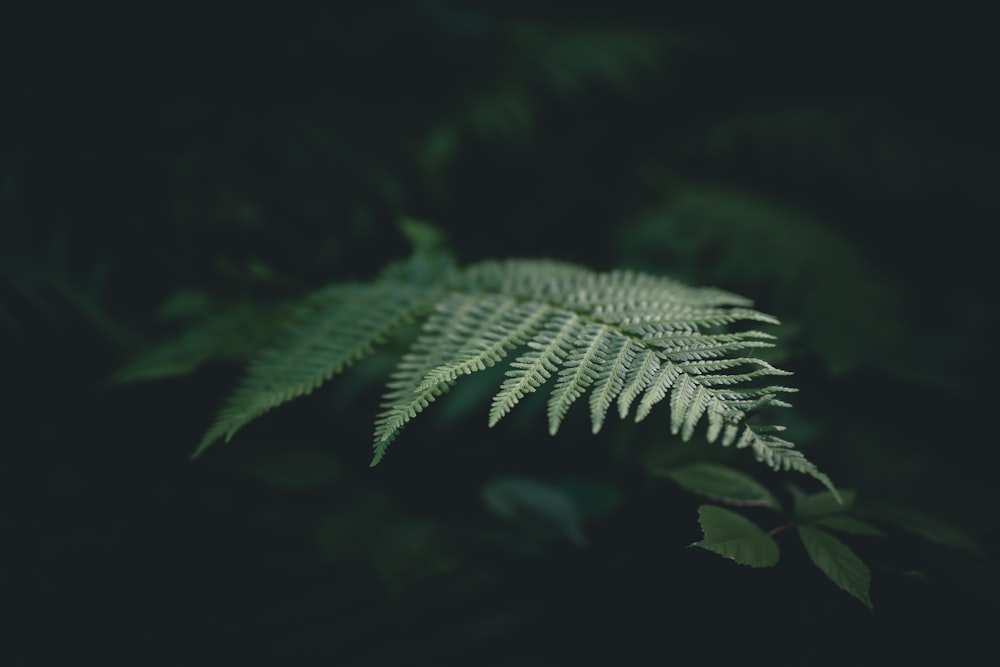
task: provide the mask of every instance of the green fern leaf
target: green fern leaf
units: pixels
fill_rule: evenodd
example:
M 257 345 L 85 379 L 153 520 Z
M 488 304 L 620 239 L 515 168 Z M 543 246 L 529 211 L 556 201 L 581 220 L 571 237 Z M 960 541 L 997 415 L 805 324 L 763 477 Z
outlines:
M 795 389 L 777 385 L 760 386 L 762 378 L 789 374 L 747 354 L 750 349 L 774 346 L 772 335 L 753 330 L 726 332 L 726 326 L 777 322 L 770 316 L 753 310 L 745 298 L 712 288 L 694 288 L 663 278 L 626 271 L 598 273 L 570 264 L 548 260 L 484 261 L 462 270 L 433 269 L 411 284 L 400 271 L 386 273 L 372 285 L 334 288 L 309 301 L 282 341 L 258 358 L 201 443 L 198 452 L 220 436 L 228 438 L 246 422 L 273 407 L 312 390 L 365 354 L 406 321 L 425 318 L 422 331 L 391 374 L 375 424 L 373 466 L 402 428 L 464 376 L 507 362 L 506 376 L 489 407 L 488 424 L 492 427 L 526 396 L 555 377 L 547 408 L 549 433 L 556 434 L 574 402 L 588 392 L 592 431 L 599 432 L 613 404 L 623 419 L 637 400 L 634 421 L 643 421 L 660 401 L 668 400 L 671 432 L 688 441 L 704 422 L 708 441 L 752 450 L 758 459 L 776 470 L 793 470 L 809 474 L 835 492 L 830 480 L 788 442 L 774 435 L 777 428 L 750 425 L 749 418 L 763 408 L 789 405 L 778 397 Z

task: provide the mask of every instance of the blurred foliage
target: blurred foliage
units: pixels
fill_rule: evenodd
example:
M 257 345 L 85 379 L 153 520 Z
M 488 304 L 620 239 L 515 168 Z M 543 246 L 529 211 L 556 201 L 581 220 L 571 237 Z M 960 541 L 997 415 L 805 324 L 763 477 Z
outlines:
M 8 565 L 2 586 L 14 616 L 10 664 L 53 663 L 68 653 L 101 655 L 108 664 L 282 663 L 547 665 L 696 651 L 738 657 L 781 625 L 781 649 L 804 659 L 890 650 L 898 657 L 978 657 L 998 612 L 1000 505 L 989 428 L 995 376 L 992 224 L 1000 213 L 997 108 L 990 81 L 997 53 L 986 18 L 908 9 L 780 20 L 756 8 L 658 7 L 642 3 L 459 3 L 425 0 L 387 8 L 356 4 L 303 11 L 165 12 L 153 18 L 137 7 L 110 17 L 87 5 L 53 16 L 29 5 L 12 10 L 0 28 L 6 121 L 0 143 L 3 193 L 0 226 L 0 365 L 13 396 L 5 412 Z M 247 428 L 243 440 L 189 465 L 186 456 L 240 365 L 281 319 L 284 304 L 330 281 L 371 279 L 410 250 L 396 222 L 407 215 L 438 223 L 463 264 L 488 257 L 549 256 L 603 269 L 628 265 L 746 294 L 784 321 L 784 364 L 798 374 L 788 434 L 838 483 L 858 491 L 850 512 L 821 519 L 870 567 L 874 615 L 830 584 L 785 530 L 779 568 L 741 569 L 689 544 L 698 540 L 699 496 L 656 472 L 714 463 L 747 473 L 729 451 L 645 435 L 616 422 L 597 440 L 582 419 L 553 439 L 536 437 L 531 403 L 503 429 L 488 430 L 474 409 L 496 377 L 450 396 L 374 474 L 367 466 L 368 422 L 393 354 L 371 356 L 333 387 Z M 789 508 L 782 476 L 755 474 L 754 480 Z M 125 386 L 102 383 L 121 368 L 161 382 Z M 747 520 L 769 528 L 766 506 L 737 506 Z M 143 355 L 165 340 L 179 340 L 174 354 L 155 360 Z
M 910 292 L 900 278 L 873 264 L 864 251 L 830 224 L 802 211 L 730 188 L 676 187 L 665 205 L 652 209 L 617 238 L 622 260 L 645 268 L 670 266 L 674 273 L 721 286 L 738 285 L 749 293 L 765 295 L 773 311 L 788 316 L 791 337 L 799 342 L 797 354 L 820 360 L 834 376 L 866 369 L 946 389 L 959 387 L 961 370 L 986 354 L 987 346 L 978 317 L 965 315 L 968 302 L 942 304 L 937 316 L 950 322 L 945 330 L 921 323 L 922 294 Z M 935 349 L 936 364 L 928 366 L 923 351 Z
M 104 302 L 112 265 L 108 256 L 85 260 L 73 255 L 71 230 L 66 226 L 56 226 L 41 238 L 31 232 L 31 227 L 22 212 L 19 195 L 20 159 L 12 154 L 0 163 L 0 212 L 4 223 L 0 228 L 0 327 L 15 336 L 26 336 L 32 325 L 59 328 L 82 325 L 116 345 L 123 346 L 131 342 L 131 333 L 123 321 L 110 311 Z

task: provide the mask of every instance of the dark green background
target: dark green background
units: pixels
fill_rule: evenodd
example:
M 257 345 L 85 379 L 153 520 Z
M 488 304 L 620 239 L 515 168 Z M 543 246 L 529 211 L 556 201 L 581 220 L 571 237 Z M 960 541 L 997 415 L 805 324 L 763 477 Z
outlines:
M 645 3 L 427 3 L 391 10 L 360 5 L 298 13 L 257 10 L 104 14 L 85 7 L 54 15 L 14 14 L 0 29 L 3 68 L 2 201 L 0 236 L 0 369 L 4 382 L 4 601 L 15 620 L 6 628 L 15 665 L 94 656 L 107 664 L 551 664 L 691 660 L 728 657 L 783 662 L 827 655 L 970 655 L 995 627 L 999 533 L 993 428 L 994 227 L 1000 208 L 994 38 L 985 16 L 904 12 L 770 14 L 743 9 L 649 9 Z M 238 375 L 239 349 L 183 377 L 121 387 L 103 382 L 133 356 L 178 332 L 156 309 L 177 293 L 211 295 L 209 311 L 242 300 L 259 305 L 296 297 L 335 280 L 367 280 L 410 251 L 397 226 L 402 215 L 424 219 L 445 231 L 460 262 L 509 256 L 554 257 L 598 268 L 635 267 L 744 293 L 783 321 L 780 363 L 797 373 L 789 434 L 834 480 L 869 500 L 902 502 L 976 538 L 984 551 L 976 558 L 908 536 L 849 541 L 872 568 L 874 615 L 823 579 L 787 533 L 778 569 L 754 571 L 686 546 L 699 538 L 696 498 L 645 474 L 647 464 L 724 456 L 711 447 L 671 443 L 660 420 L 589 436 L 582 406 L 554 440 L 536 412 L 486 431 L 487 384 L 416 419 L 377 468 L 369 469 L 371 422 L 391 354 L 377 356 L 327 389 L 272 413 L 193 464 L 185 460 Z M 479 489 L 498 473 L 587 489 L 596 507 L 586 548 L 509 533 L 483 506 Z M 726 457 L 775 488 L 811 482 Z

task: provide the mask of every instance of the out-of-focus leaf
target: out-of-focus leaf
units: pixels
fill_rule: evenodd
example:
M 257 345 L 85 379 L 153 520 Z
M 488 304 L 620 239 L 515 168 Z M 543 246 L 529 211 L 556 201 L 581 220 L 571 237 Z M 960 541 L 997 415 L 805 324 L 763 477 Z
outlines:
M 559 488 L 572 498 L 582 516 L 586 519 L 598 519 L 611 513 L 620 507 L 623 502 L 619 488 L 611 484 L 583 479 L 570 479 L 560 483 Z
M 111 376 L 108 381 L 113 384 L 126 384 L 181 376 L 192 372 L 207 362 L 218 359 L 244 361 L 246 356 L 255 345 L 275 330 L 287 314 L 278 307 L 263 303 L 259 304 L 240 303 L 219 307 L 217 311 L 203 319 L 194 322 L 176 336 L 141 352 Z
M 691 47 L 677 35 L 668 40 L 666 35 L 636 27 L 620 28 L 603 26 L 590 28 L 554 29 L 531 23 L 522 23 L 513 30 L 513 43 L 526 63 L 530 62 L 541 81 L 542 87 L 566 96 L 575 96 L 591 87 L 605 86 L 626 90 L 634 86 L 644 75 L 655 71 L 669 51 Z
M 748 106 L 729 114 L 712 119 L 690 134 L 689 146 L 698 151 L 697 160 L 710 160 L 719 168 L 736 163 L 748 154 L 754 155 L 753 167 L 786 182 L 807 182 L 826 181 L 829 187 L 876 194 L 886 198 L 908 198 L 931 191 L 980 190 L 995 177 L 995 165 L 985 154 L 972 152 L 918 131 L 883 107 L 868 105 L 811 105 L 787 104 L 764 108 Z
M 829 491 L 824 491 L 813 494 L 795 496 L 795 514 L 798 518 L 803 519 L 842 513 L 851 508 L 855 500 L 856 492 L 850 489 L 840 490 L 841 502 Z
M 813 523 L 838 531 L 857 535 L 878 536 L 885 536 L 884 531 L 866 521 L 854 517 L 839 515 L 834 515 L 817 520 Z
M 720 464 L 710 463 L 694 463 L 674 468 L 662 468 L 650 470 L 652 475 L 666 477 L 688 490 L 720 502 L 743 506 L 762 506 L 781 510 L 780 504 L 773 494 L 765 487 L 748 475 L 732 468 Z
M 415 251 L 430 253 L 441 251 L 447 246 L 447 235 L 440 229 L 427 223 L 411 218 L 402 218 L 398 224 L 400 230 L 410 243 Z
M 755 567 L 768 567 L 776 564 L 780 556 L 780 549 L 774 539 L 755 524 L 739 514 L 714 505 L 704 505 L 699 508 L 699 519 L 704 535 L 703 540 L 692 544 L 744 565 Z
M 911 508 L 893 504 L 881 504 L 877 506 L 865 509 L 865 515 L 870 518 L 891 524 L 902 530 L 933 543 L 980 555 L 985 555 L 985 551 L 975 539 L 955 526 Z
M 419 519 L 405 518 L 385 528 L 373 550 L 371 563 L 380 578 L 390 590 L 398 594 L 416 586 L 421 582 L 435 579 L 456 569 L 460 562 L 458 555 L 453 551 L 444 534 L 443 523 L 432 519 Z
M 344 476 L 343 466 L 339 458 L 333 453 L 319 449 L 272 449 L 253 453 L 234 453 L 226 457 L 227 465 L 241 475 L 278 489 L 291 492 L 302 491 L 311 491 L 333 488 Z
M 747 286 L 783 311 L 796 314 L 803 338 L 817 351 L 832 373 L 844 373 L 864 365 L 885 364 L 899 356 L 899 341 L 903 334 L 902 287 L 872 264 L 830 222 L 812 213 L 734 190 L 691 186 L 676 189 L 664 205 L 651 210 L 617 236 L 619 251 L 641 269 L 669 269 L 674 274 L 700 283 Z
M 518 477 L 500 477 L 492 480 L 482 488 L 482 496 L 488 508 L 497 515 L 536 533 L 562 537 L 579 546 L 587 544 L 582 528 L 582 516 L 571 496 L 561 489 L 535 480 Z

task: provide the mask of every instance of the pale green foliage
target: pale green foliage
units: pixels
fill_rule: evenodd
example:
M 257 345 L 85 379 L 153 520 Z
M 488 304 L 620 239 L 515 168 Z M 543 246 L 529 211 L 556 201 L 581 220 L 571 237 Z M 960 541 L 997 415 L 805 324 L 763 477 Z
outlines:
M 528 344 L 530 351 L 522 355 L 512 363 L 499 393 L 494 397 L 489 417 L 489 426 L 493 426 L 527 393 L 534 391 L 558 371 L 570 344 L 570 338 L 581 320 L 573 313 L 562 311 L 554 314 L 548 323 L 540 329 Z
M 569 264 L 545 260 L 483 262 L 464 269 L 443 269 L 417 281 L 418 271 L 396 266 L 370 285 L 335 286 L 308 299 L 276 345 L 258 356 L 200 445 L 197 454 L 219 437 L 230 438 L 237 429 L 263 412 L 312 390 L 372 350 L 405 322 L 423 318 L 423 330 L 392 372 L 374 428 L 374 466 L 402 428 L 463 377 L 503 362 L 510 353 L 516 353 L 490 406 L 488 422 L 492 427 L 527 395 L 554 378 L 547 410 L 550 434 L 556 434 L 573 403 L 588 392 L 593 433 L 599 432 L 613 404 L 623 419 L 637 400 L 636 421 L 644 420 L 658 403 L 668 398 L 671 432 L 688 441 L 702 422 L 707 422 L 707 441 L 749 448 L 773 469 L 790 469 L 809 474 L 832 488 L 829 480 L 790 443 L 773 435 L 778 427 L 750 426 L 749 415 L 766 406 L 787 406 L 777 396 L 794 390 L 784 386 L 760 384 L 757 379 L 788 374 L 761 360 L 746 356 L 746 350 L 772 345 L 770 335 L 755 331 L 724 332 L 724 327 L 746 323 L 775 323 L 774 319 L 752 309 L 747 299 L 711 288 L 693 288 L 665 278 L 625 271 L 599 273 Z

